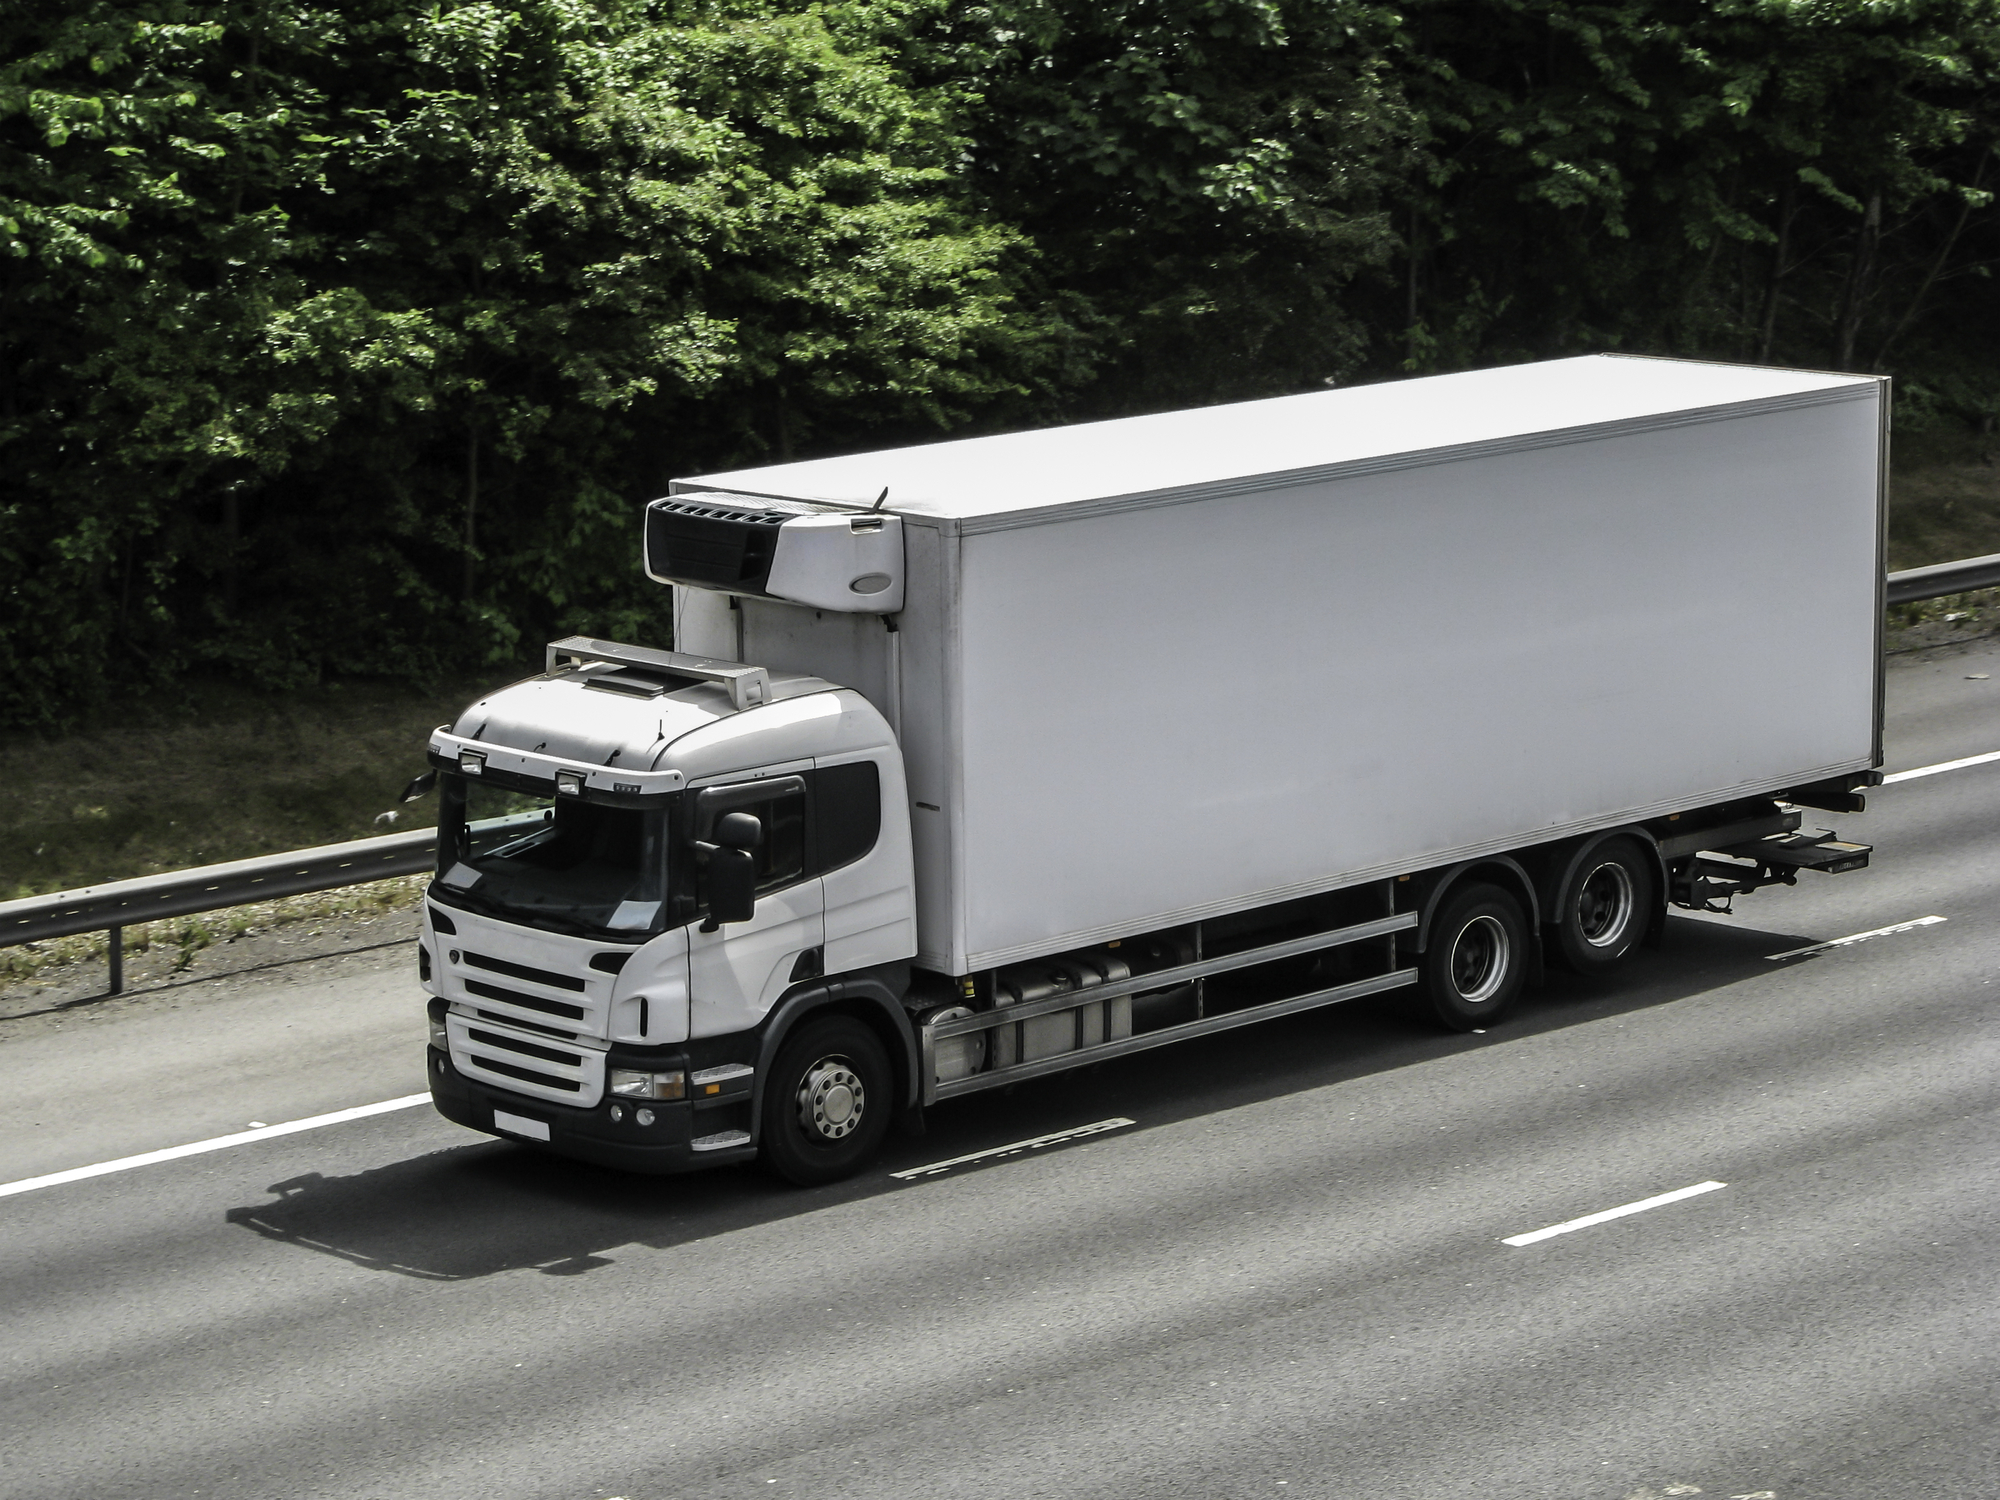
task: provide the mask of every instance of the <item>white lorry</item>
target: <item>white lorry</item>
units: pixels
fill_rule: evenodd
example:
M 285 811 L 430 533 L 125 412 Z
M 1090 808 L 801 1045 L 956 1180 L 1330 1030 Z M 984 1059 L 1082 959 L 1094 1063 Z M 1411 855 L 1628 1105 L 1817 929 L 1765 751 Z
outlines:
M 645 568 L 674 591 L 675 651 L 575 637 L 549 646 L 546 671 L 476 702 L 428 744 L 444 805 L 421 951 L 436 1107 L 460 1124 L 600 1163 L 657 1172 L 761 1158 L 801 1184 L 849 1174 L 928 1103 L 1404 986 L 1423 1012 L 1449 1028 L 1488 1026 L 1550 960 L 1598 976 L 1661 936 L 1668 904 L 1719 910 L 1738 892 L 1866 865 L 1868 848 L 1802 828 L 1802 807 L 1852 811 L 1879 778 L 1886 381 L 1870 377 L 1596 356 L 733 472 L 680 481 L 644 512 Z

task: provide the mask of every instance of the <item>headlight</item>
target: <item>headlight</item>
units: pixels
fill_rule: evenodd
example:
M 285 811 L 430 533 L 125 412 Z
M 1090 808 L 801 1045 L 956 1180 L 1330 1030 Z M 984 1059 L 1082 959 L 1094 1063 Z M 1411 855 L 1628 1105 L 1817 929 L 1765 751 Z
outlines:
M 449 1035 L 446 1021 L 440 1017 L 429 1017 L 429 1044 L 433 1047 L 447 1051 L 449 1050 Z
M 609 1092 L 620 1097 L 663 1100 L 677 1100 L 685 1097 L 685 1076 L 683 1071 L 649 1072 L 614 1069 L 610 1073 Z

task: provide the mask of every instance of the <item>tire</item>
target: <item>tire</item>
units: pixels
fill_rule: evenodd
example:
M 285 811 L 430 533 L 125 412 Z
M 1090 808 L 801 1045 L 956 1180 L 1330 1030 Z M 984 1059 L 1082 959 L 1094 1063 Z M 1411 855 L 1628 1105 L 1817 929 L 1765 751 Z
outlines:
M 815 1186 L 851 1176 L 876 1154 L 885 1136 L 894 1108 L 892 1071 L 881 1043 L 867 1026 L 849 1017 L 835 1016 L 807 1022 L 781 1046 L 764 1086 L 760 1159 L 775 1174 L 798 1186 Z
M 1557 900 L 1553 924 L 1557 959 L 1571 972 L 1587 977 L 1606 975 L 1621 966 L 1637 948 L 1651 920 L 1659 898 L 1656 865 L 1650 852 L 1629 836 L 1608 838 L 1589 847 L 1575 866 Z
M 1421 990 L 1435 1019 L 1449 1030 L 1467 1031 L 1493 1024 L 1510 1009 L 1524 984 L 1529 958 L 1527 923 L 1518 900 L 1496 884 L 1474 883 L 1449 895 L 1432 921 L 1420 968 Z

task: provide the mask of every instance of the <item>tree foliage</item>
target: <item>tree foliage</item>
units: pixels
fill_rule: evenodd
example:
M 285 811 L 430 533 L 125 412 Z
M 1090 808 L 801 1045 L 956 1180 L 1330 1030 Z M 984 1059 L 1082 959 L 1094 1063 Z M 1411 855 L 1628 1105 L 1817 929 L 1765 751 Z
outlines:
M 659 600 L 632 567 L 633 499 L 683 464 L 789 450 L 806 435 L 950 421 L 1017 386 L 1045 331 L 1013 296 L 1025 240 L 979 207 L 960 180 L 959 90 L 912 81 L 894 45 L 922 6 L 651 6 L 559 0 L 429 6 L 370 0 L 321 9 L 293 0 L 163 3 L 10 11 L 0 81 L 0 447 L 11 474 L 0 534 L 9 581 L 0 613 L 0 659 L 16 720 L 56 715 L 81 686 L 208 665 L 276 683 L 322 673 L 434 667 L 475 649 L 511 660 L 524 629 L 658 630 Z
M 680 472 L 1003 425 L 1074 419 L 1599 348 L 1897 372 L 1916 408 L 1990 421 L 2000 410 L 1993 195 L 2000 0 L 819 0 L 18 0 L 0 15 L 0 717 L 48 724 L 126 685 L 211 670 L 267 684 L 515 659 L 549 630 L 665 637 L 661 600 L 634 565 L 637 504 Z

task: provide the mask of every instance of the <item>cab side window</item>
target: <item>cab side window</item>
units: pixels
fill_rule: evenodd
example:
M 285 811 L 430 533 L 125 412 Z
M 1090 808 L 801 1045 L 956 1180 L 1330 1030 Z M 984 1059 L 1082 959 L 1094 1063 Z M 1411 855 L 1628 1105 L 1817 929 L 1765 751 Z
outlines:
M 880 771 L 873 761 L 819 768 L 814 774 L 816 854 L 815 872 L 830 870 L 859 859 L 871 851 L 879 836 L 881 821 Z
M 756 892 L 759 897 L 863 858 L 877 845 L 881 826 L 881 792 L 879 768 L 873 761 L 813 769 L 804 775 L 808 790 L 742 805 L 736 809 L 757 817 L 763 829 L 763 839 L 755 850 Z M 694 911 L 705 912 L 710 904 L 706 870 L 697 863 L 692 870 Z

